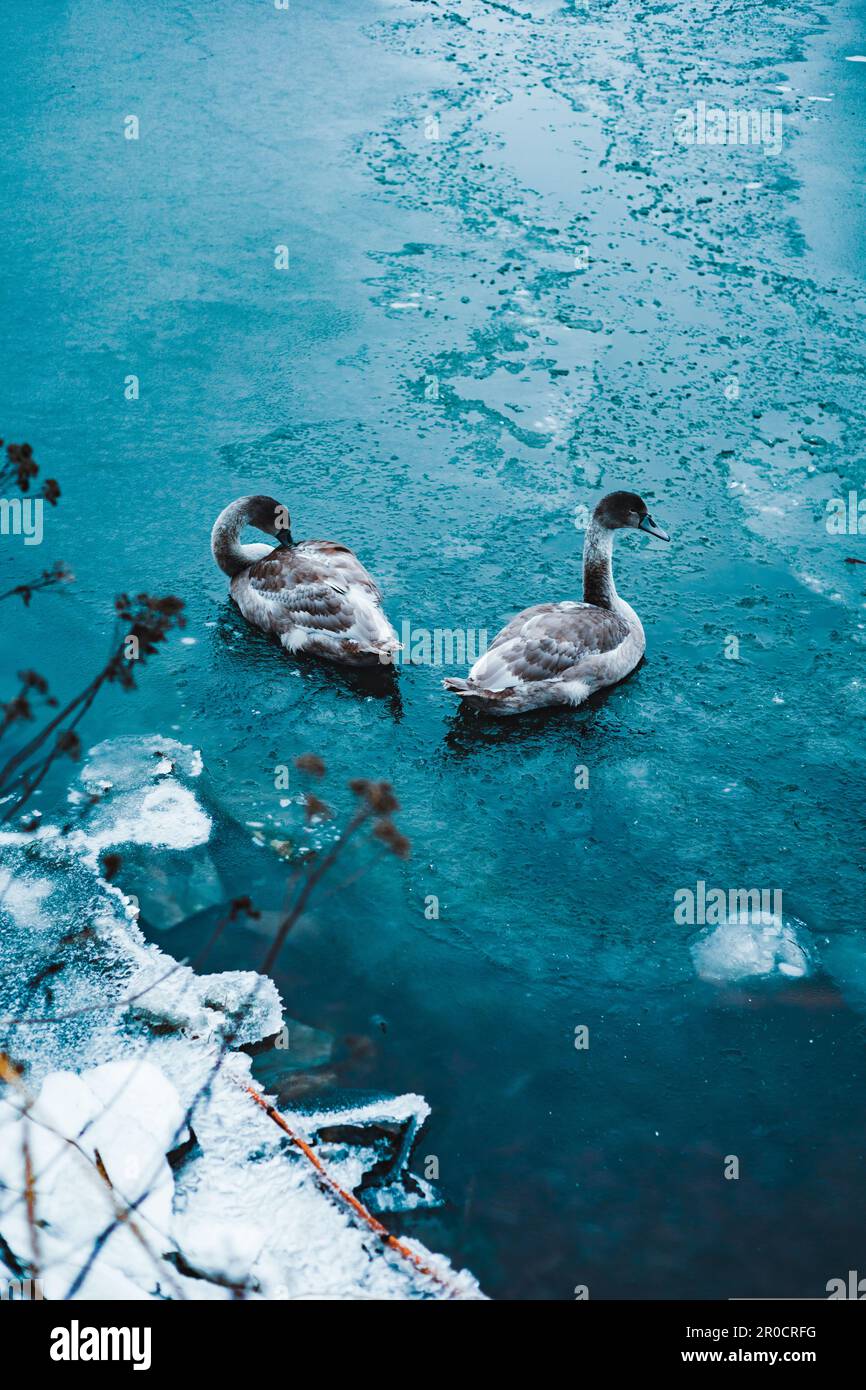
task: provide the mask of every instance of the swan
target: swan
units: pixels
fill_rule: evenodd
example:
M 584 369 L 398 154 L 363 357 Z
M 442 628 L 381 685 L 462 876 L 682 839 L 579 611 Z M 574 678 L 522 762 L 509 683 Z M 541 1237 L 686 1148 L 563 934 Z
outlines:
M 218 567 L 231 578 L 230 593 L 244 617 L 251 624 L 277 636 L 286 651 L 313 655 L 349 666 L 389 665 L 402 646 L 382 607 L 382 595 L 374 580 L 350 549 L 332 541 L 293 541 L 289 511 L 270 496 L 254 495 L 237 498 L 219 513 L 211 533 L 211 550 Z M 277 545 L 239 543 L 238 536 L 247 524 L 277 539 Z
M 583 601 L 548 602 L 529 607 L 515 616 L 472 667 L 466 680 L 447 677 L 443 685 L 476 708 L 501 716 L 557 705 L 578 706 L 594 692 L 624 679 L 638 664 L 645 650 L 645 634 L 636 612 L 616 593 L 611 566 L 613 535 L 619 529 L 632 527 L 669 542 L 670 538 L 653 520 L 644 501 L 635 493 L 616 491 L 603 497 L 595 509 L 586 532 L 583 551 Z

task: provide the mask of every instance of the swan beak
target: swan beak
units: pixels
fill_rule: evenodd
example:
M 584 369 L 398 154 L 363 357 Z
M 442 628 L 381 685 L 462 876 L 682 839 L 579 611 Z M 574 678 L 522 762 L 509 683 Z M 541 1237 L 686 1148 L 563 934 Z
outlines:
M 670 542 L 670 536 L 661 528 L 655 523 L 651 515 L 647 514 L 642 519 L 639 524 L 640 529 L 666 542 Z

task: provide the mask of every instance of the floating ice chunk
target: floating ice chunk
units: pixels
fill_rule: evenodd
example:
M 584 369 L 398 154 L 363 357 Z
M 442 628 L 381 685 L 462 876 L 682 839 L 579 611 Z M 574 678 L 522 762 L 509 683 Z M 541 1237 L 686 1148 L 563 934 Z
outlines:
M 110 800 L 96 808 L 88 824 L 87 837 L 90 844 L 96 850 L 130 843 L 155 848 L 187 850 L 206 843 L 210 836 L 213 821 L 200 807 L 195 794 L 169 777 L 159 785 L 142 793 L 132 792 Z
M 135 790 L 173 770 L 190 777 L 197 777 L 203 768 L 200 751 L 169 737 L 153 736 L 144 737 L 124 736 L 104 741 L 90 749 L 79 777 L 86 791 L 98 793 L 105 784 L 119 790 Z
M 188 849 L 207 842 L 213 824 L 193 793 L 178 777 L 196 778 L 202 770 L 201 753 L 173 739 L 124 737 L 106 741 L 91 749 L 79 778 L 84 791 L 100 799 L 86 822 L 86 833 L 91 848 L 98 851 L 106 847 L 132 843 L 154 848 Z
M 167 929 L 197 912 L 224 900 L 225 895 L 216 866 L 204 847 L 210 840 L 213 822 L 191 783 L 202 773 L 201 752 L 170 737 L 127 737 L 103 742 L 91 750 L 80 777 L 80 787 L 70 792 L 70 800 L 84 808 L 79 831 L 70 838 L 75 845 L 95 860 L 103 849 L 116 848 L 122 851 L 122 868 L 118 883 L 137 898 L 146 922 L 159 929 Z M 97 798 L 94 806 L 84 806 L 88 795 Z
M 731 983 L 747 979 L 772 977 L 803 978 L 812 971 L 809 950 L 798 935 L 797 927 L 801 925 L 767 912 L 742 912 L 718 926 L 705 931 L 692 946 L 692 954 L 698 976 L 712 983 Z
M 430 1107 L 422 1096 L 412 1093 L 396 1096 L 380 1093 L 370 1096 L 349 1092 L 328 1095 L 329 1109 L 324 1110 L 312 1103 L 297 1102 L 291 1113 L 292 1123 L 309 1142 L 315 1143 L 331 1168 L 349 1188 L 358 1186 L 368 1169 L 376 1168 L 376 1182 L 364 1184 L 364 1201 L 371 1211 L 392 1213 L 441 1206 L 443 1200 L 432 1184 L 408 1168 L 418 1132 L 430 1113 Z

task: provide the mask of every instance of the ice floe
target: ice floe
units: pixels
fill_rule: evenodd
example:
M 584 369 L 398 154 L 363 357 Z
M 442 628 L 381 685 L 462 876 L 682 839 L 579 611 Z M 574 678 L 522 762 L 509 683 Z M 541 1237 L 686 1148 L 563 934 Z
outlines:
M 805 930 L 798 923 L 774 913 L 744 911 L 703 932 L 692 945 L 692 956 L 698 975 L 708 982 L 723 984 L 761 978 L 802 978 L 811 973 L 811 953 L 805 942 Z
M 69 799 L 77 803 L 84 795 L 100 797 L 88 820 L 86 836 L 90 849 L 132 843 L 148 847 L 186 850 L 207 842 L 213 825 L 210 816 L 201 808 L 194 792 L 179 779 L 177 772 L 188 778 L 198 777 L 202 770 L 201 753 L 170 739 L 128 737 L 103 743 L 92 749 L 81 773 L 82 790 L 74 789 Z

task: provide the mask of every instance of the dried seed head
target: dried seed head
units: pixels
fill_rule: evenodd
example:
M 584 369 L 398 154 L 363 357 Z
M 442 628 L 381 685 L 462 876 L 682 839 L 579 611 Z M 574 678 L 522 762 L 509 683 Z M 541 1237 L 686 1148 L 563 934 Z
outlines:
M 374 836 L 386 845 L 393 854 L 402 859 L 409 857 L 411 847 L 409 841 L 396 827 L 391 820 L 384 818 L 376 822 L 373 832 Z
M 295 759 L 295 766 L 300 770 L 308 773 L 318 778 L 323 777 L 326 771 L 326 766 L 323 760 L 315 754 L 304 754 Z
M 229 921 L 235 921 L 240 916 L 246 916 L 256 920 L 260 917 L 260 913 L 253 904 L 248 895 L 231 900 L 229 914 Z
M 329 806 L 313 794 L 308 792 L 305 801 L 305 810 L 306 820 L 309 822 L 316 818 L 325 820 L 333 818 L 333 811 Z
M 102 855 L 102 874 L 109 882 L 115 877 L 120 868 L 122 863 L 122 859 L 120 855 L 114 852 L 109 852 Z

